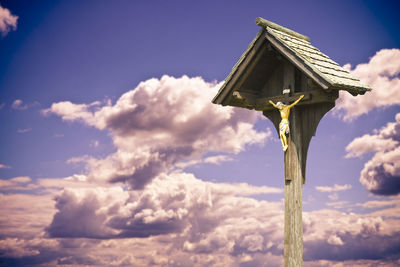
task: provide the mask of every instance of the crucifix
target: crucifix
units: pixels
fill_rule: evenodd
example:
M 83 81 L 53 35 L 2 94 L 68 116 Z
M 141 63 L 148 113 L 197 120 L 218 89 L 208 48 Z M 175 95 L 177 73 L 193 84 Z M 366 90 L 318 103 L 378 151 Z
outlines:
M 279 125 L 279 135 L 282 143 L 283 151 L 287 152 L 286 151 L 288 147 L 287 139 L 285 134 L 289 134 L 290 130 L 289 125 L 289 121 L 290 109 L 300 101 L 304 96 L 305 95 L 301 95 L 294 103 L 290 104 L 284 104 L 281 102 L 277 102 L 276 104 L 270 100 L 269 103 L 271 104 L 280 111 L 281 119 L 281 121 Z M 285 89 L 283 93 L 287 93 L 288 92 L 284 92 L 288 90 L 290 92 L 290 89 Z
M 274 125 L 281 140 L 284 156 L 284 199 L 285 204 L 284 233 L 284 267 L 297 267 L 302 266 L 303 260 L 302 190 L 302 186 L 305 182 L 305 177 L 307 153 L 311 139 L 315 134 L 319 122 L 326 113 L 335 106 L 335 100 L 339 97 L 339 90 L 344 90 L 354 95 L 362 95 L 371 90 L 368 86 L 364 85 L 327 56 L 311 45 L 308 37 L 261 18 L 256 18 L 256 24 L 262 27 L 255 38 L 236 64 L 213 100 L 213 103 L 250 109 L 263 112 L 263 115 L 270 119 Z

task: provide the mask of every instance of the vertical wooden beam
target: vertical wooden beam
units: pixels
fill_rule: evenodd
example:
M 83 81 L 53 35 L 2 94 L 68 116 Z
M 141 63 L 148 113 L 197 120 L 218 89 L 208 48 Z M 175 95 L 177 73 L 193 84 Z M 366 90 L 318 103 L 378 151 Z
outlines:
M 329 110 L 335 106 L 334 100 L 338 97 L 337 92 L 332 92 L 328 94 L 332 97 L 328 102 L 315 103 L 311 105 L 299 105 L 292 108 L 289 119 L 290 133 L 288 137 L 288 148 L 284 156 L 285 209 L 284 244 L 284 267 L 297 267 L 302 266 L 303 258 L 303 241 L 302 208 L 302 186 L 305 182 L 305 177 L 307 154 L 308 149 L 311 139 L 315 134 L 318 124 L 321 119 Z M 280 76 L 281 83 L 274 85 L 277 87 L 281 86 L 281 90 L 290 88 L 293 93 L 299 90 L 294 86 L 300 86 L 301 91 L 306 91 L 315 90 L 315 88 L 309 88 L 306 82 L 308 78 L 303 73 L 296 85 L 295 67 L 286 60 L 282 62 L 282 76 Z M 262 113 L 271 120 L 279 135 L 279 124 L 281 120 L 280 113 L 276 110 L 266 110 Z
M 296 107 L 292 108 L 292 109 L 289 121 L 290 125 L 290 133 L 288 139 L 288 148 L 284 155 L 285 197 L 285 215 L 284 238 L 284 267 L 301 267 L 303 263 L 303 237 L 302 214 L 302 208 L 303 162 L 302 151 L 303 147 L 302 128 L 302 119 L 297 111 Z M 292 92 L 294 92 L 295 80 L 295 69 L 293 65 L 288 62 L 285 62 L 284 69 L 284 88 L 290 88 Z
M 285 211 L 284 242 L 284 267 L 298 267 L 302 266 L 303 260 L 303 236 L 302 213 L 302 192 L 303 178 L 301 165 L 302 165 L 299 159 L 297 149 L 291 137 L 288 138 L 288 149 L 285 155 L 285 188 L 284 192 L 285 206 Z

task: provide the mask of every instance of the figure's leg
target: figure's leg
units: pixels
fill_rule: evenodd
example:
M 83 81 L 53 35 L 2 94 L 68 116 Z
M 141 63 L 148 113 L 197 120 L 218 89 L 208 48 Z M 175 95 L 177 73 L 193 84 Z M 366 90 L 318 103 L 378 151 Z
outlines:
M 282 136 L 283 150 L 284 151 L 286 151 L 288 147 L 287 143 L 286 132 L 288 126 L 284 127 L 283 131 L 281 131 Z
M 282 145 L 283 149 L 285 146 L 285 144 L 284 140 L 285 136 L 285 132 L 284 131 L 280 131 L 280 138 Z

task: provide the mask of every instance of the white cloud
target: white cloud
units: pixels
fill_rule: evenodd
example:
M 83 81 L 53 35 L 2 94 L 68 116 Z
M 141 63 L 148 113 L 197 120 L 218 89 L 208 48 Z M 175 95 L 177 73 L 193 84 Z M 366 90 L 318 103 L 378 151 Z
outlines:
M 60 138 L 64 137 L 64 134 L 54 134 L 53 137 L 56 138 Z
M 23 104 L 23 101 L 19 99 L 16 99 L 12 104 L 12 106 L 11 107 L 16 110 L 25 110 L 29 107 L 27 106 L 29 105 Z
M 348 184 L 343 185 L 333 184 L 335 185 L 331 187 L 329 186 L 317 186 L 314 188 L 318 191 L 323 192 L 335 192 L 348 190 L 352 188 L 352 186 Z
M 18 176 L 20 177 L 15 177 L 7 180 L 3 179 L 0 180 L 0 189 L 1 191 L 12 190 L 30 190 L 34 189 L 38 187 L 36 184 L 30 182 L 32 181 L 30 177 L 26 176 Z
M 104 159 L 87 158 L 88 179 L 106 182 L 126 182 L 135 188 L 142 188 L 154 177 L 160 173 L 171 170 L 175 165 L 187 161 L 199 160 L 205 153 L 212 152 L 239 153 L 244 150 L 246 145 L 257 144 L 263 144 L 271 133 L 268 129 L 264 132 L 259 132 L 254 129 L 254 123 L 257 119 L 257 113 L 241 109 L 213 105 L 210 101 L 217 91 L 220 85 L 209 83 L 200 78 L 190 78 L 186 76 L 179 78 L 170 77 L 165 75 L 160 79 L 151 79 L 141 83 L 134 89 L 122 95 L 113 106 L 110 102 L 102 106 L 100 102 L 88 104 L 76 104 L 69 102 L 61 102 L 52 104 L 50 108 L 42 111 L 44 115 L 56 114 L 66 121 L 77 121 L 96 128 L 110 131 L 117 151 Z M 214 158 L 214 163 L 221 158 Z
M 45 116 L 48 116 L 52 114 L 56 114 L 60 116 L 63 120 L 68 121 L 80 121 L 87 124 L 92 126 L 96 125 L 96 120 L 93 113 L 92 114 L 91 108 L 98 106 L 101 103 L 97 101 L 90 104 L 75 104 L 69 101 L 62 101 L 64 102 L 53 103 L 50 108 L 42 110 L 42 114 Z
M 17 133 L 26 133 L 32 130 L 32 128 L 25 128 L 21 129 L 17 129 Z
M 0 169 L 8 169 L 12 167 L 7 165 L 1 164 L 0 165 Z
M 89 146 L 92 147 L 97 148 L 99 145 L 100 144 L 98 140 L 91 140 Z
M 222 162 L 233 161 L 233 158 L 225 155 L 220 155 L 216 156 L 211 156 L 204 159 L 204 163 L 206 163 L 220 165 Z
M 360 181 L 364 186 L 368 190 L 375 194 L 382 195 L 394 195 L 400 193 L 400 113 L 398 113 L 395 118 L 395 122 L 390 122 L 385 126 L 378 130 L 374 130 L 374 134 L 367 134 L 361 137 L 355 138 L 346 148 L 347 153 L 346 157 L 359 157 L 367 153 L 373 152 L 375 153 L 372 158 L 365 164 L 360 176 Z
M 348 69 L 352 75 L 359 78 L 362 82 L 371 86 L 373 90 L 364 95 L 360 95 L 355 97 L 346 92 L 341 92 L 340 97 L 336 103 L 336 113 L 340 115 L 345 121 L 351 121 L 363 114 L 366 114 L 374 108 L 382 108 L 400 104 L 400 81 L 399 77 L 400 69 L 400 49 L 382 49 L 373 56 L 368 63 L 360 64 L 353 69 L 352 70 L 350 64 L 343 66 Z
M 371 135 L 367 134 L 363 136 L 355 138 L 346 148 L 347 153 L 345 157 L 350 158 L 359 157 L 363 155 L 371 152 L 375 152 L 385 150 L 390 150 L 395 148 L 399 143 L 391 138 L 389 139 L 383 138 L 378 135 Z
M 337 193 L 332 194 L 328 195 L 328 198 L 331 200 L 335 201 L 339 199 L 339 197 Z
M 0 8 L 0 31 L 3 37 L 7 35 L 10 31 L 15 30 L 16 30 L 17 26 L 17 24 L 18 16 L 12 15 L 10 11 L 6 8 L 3 8 L 1 5 Z
M 195 166 L 201 164 L 207 163 L 208 164 L 212 164 L 219 165 L 223 163 L 224 162 L 232 161 L 235 159 L 231 157 L 226 155 L 217 155 L 215 156 L 211 156 L 200 159 L 188 160 L 176 163 L 175 166 L 176 167 L 179 169 L 183 169 L 190 166 Z

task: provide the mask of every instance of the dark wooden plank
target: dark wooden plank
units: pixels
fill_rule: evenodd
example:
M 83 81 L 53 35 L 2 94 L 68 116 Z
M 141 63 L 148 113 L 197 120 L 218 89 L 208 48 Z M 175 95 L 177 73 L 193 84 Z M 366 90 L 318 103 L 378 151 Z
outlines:
M 308 42 L 310 41 L 309 37 L 306 36 L 289 29 L 267 20 L 260 17 L 258 17 L 255 22 L 256 24 L 257 25 L 265 28 L 269 27 L 285 33 L 300 39 L 304 40 Z
M 256 98 L 255 105 L 253 105 L 254 109 L 263 111 L 276 110 L 269 102 L 271 99 L 274 103 L 281 102 L 293 102 L 298 99 L 302 94 L 305 97 L 295 106 L 305 106 L 312 105 L 320 103 L 334 103 L 337 98 L 337 91 L 329 92 L 329 93 L 320 89 L 315 90 L 303 92 L 298 92 L 291 95 L 293 96 L 286 97 L 283 95 L 279 95 L 271 97 Z

